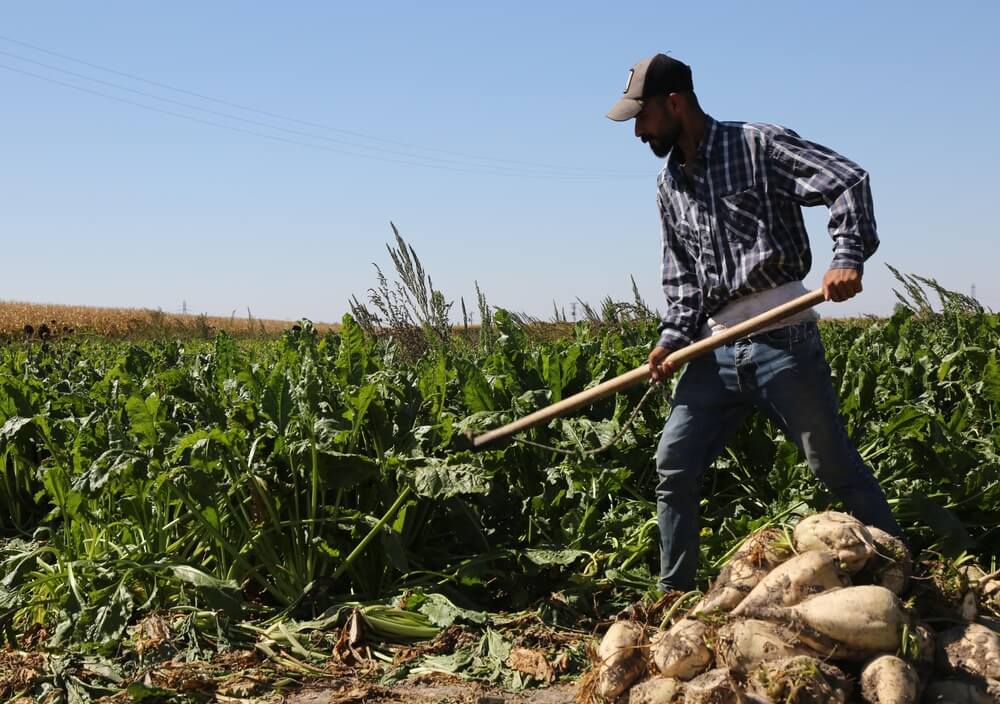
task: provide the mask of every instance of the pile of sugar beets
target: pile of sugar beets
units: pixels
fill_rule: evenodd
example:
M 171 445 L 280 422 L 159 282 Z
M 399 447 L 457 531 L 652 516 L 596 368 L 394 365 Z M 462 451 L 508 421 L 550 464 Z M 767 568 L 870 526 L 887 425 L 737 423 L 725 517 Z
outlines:
M 970 564 L 919 562 L 916 576 L 911 554 L 901 540 L 842 513 L 826 512 L 803 518 L 789 535 L 771 528 L 752 535 L 736 552 L 703 598 L 684 614 L 678 609 L 669 628 L 657 631 L 630 620 L 615 620 L 600 643 L 587 697 L 636 704 L 836 703 L 907 704 L 918 702 L 1000 704 L 1000 579 Z

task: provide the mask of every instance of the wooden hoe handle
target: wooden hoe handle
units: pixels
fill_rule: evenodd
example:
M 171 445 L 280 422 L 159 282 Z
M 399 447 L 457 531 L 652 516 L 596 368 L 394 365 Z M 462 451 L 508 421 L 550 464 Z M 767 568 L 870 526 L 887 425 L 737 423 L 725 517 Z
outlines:
M 472 449 L 482 449 L 514 434 L 531 428 L 637 384 L 650 376 L 649 363 L 560 401 L 501 427 L 473 437 L 471 441 Z M 718 334 L 695 342 L 670 354 L 666 360 L 678 366 L 716 348 L 749 335 L 779 320 L 812 307 L 824 300 L 823 290 L 819 288 L 729 328 Z

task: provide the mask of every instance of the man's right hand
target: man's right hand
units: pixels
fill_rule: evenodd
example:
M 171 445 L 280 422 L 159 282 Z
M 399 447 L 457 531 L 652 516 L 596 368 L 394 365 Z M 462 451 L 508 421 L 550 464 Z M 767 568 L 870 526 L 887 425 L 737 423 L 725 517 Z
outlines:
M 657 346 L 653 348 L 648 357 L 648 361 L 650 368 L 651 378 L 654 383 L 660 382 L 670 378 L 678 369 L 672 364 L 666 360 L 673 350 Z

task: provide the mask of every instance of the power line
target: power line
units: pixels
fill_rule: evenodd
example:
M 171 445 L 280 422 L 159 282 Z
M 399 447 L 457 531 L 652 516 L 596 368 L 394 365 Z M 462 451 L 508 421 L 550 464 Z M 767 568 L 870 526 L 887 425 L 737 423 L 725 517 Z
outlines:
M 468 169 L 461 169 L 417 162 L 411 162 L 357 153 L 331 147 L 290 139 L 224 124 L 151 106 L 145 104 L 111 95 L 6 65 L 0 63 L 0 68 L 73 89 L 133 106 L 179 118 L 236 132 L 292 144 L 324 150 L 346 155 L 388 162 L 450 170 L 472 171 Z
M 6 70 L 65 87 L 125 104 L 206 125 L 272 140 L 364 159 L 457 172 L 482 174 L 489 173 L 496 175 L 513 175 L 551 179 L 574 180 L 590 180 L 607 177 L 594 176 L 557 174 L 543 174 L 535 172 L 520 172 L 500 171 L 503 167 L 469 164 L 468 168 L 427 162 L 411 161 L 355 152 L 325 145 L 306 142 L 225 124 L 152 106 L 87 88 L 0 63 L 0 69 Z
M 595 177 L 639 177 L 646 178 L 648 174 L 637 174 L 632 172 L 610 171 L 596 172 L 591 168 L 557 165 L 492 157 L 486 157 L 455 151 L 390 140 L 263 110 L 206 95 L 100 65 L 5 36 L 0 35 L 0 40 L 19 45 L 43 53 L 140 82 L 219 104 L 273 118 L 376 142 L 407 148 L 441 153 L 481 162 L 492 162 L 516 165 L 523 167 L 585 173 Z M 6 52 L 0 53 L 66 73 L 164 101 L 212 113 L 224 115 L 230 118 L 298 134 L 307 134 L 214 111 L 171 100 L 58 68 Z M 374 149 L 378 148 L 314 135 L 307 135 L 313 138 L 335 141 L 364 149 Z M 414 158 L 435 158 L 406 154 Z
M 397 156 L 469 167 L 498 169 L 517 174 L 524 174 L 526 169 L 486 164 L 469 164 L 464 162 L 438 157 L 407 153 L 380 147 L 366 145 L 287 128 L 223 112 L 160 96 L 144 91 L 137 90 L 120 84 L 99 79 L 1 50 L 0 55 L 4 55 L 62 73 L 145 97 L 194 110 L 261 127 L 299 136 L 346 145 L 360 149 L 365 149 Z M 572 176 L 577 178 L 576 174 L 549 173 L 541 172 L 540 175 Z

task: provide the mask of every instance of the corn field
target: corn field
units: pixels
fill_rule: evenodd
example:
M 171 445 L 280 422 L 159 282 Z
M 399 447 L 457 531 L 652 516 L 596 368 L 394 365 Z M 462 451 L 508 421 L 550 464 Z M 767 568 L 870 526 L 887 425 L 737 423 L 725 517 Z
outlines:
M 158 309 L 126 309 L 0 301 L 0 341 L 47 340 L 70 336 L 93 335 L 108 339 L 147 339 L 174 336 L 188 338 L 212 339 L 219 331 L 238 338 L 276 337 L 289 327 L 289 322 L 256 318 L 249 309 L 238 317 L 235 311 L 230 317 L 167 313 Z M 317 324 L 316 328 L 322 332 L 336 328 L 327 324 Z

